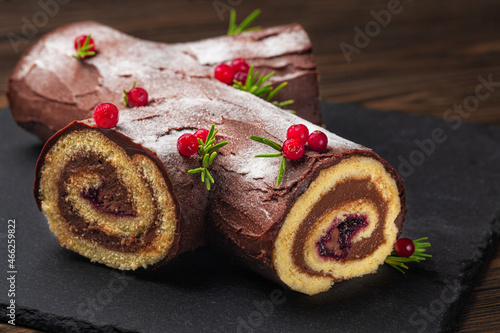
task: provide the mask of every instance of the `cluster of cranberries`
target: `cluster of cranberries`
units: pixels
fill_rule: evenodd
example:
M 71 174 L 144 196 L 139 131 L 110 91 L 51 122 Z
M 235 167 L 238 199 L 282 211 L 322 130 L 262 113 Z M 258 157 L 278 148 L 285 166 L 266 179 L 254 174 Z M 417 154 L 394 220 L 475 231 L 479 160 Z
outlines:
M 305 149 L 305 145 L 308 144 L 309 148 L 315 151 L 319 152 L 325 150 L 327 146 L 328 142 L 327 136 L 322 132 L 318 130 L 314 131 L 310 134 L 308 129 L 305 125 L 301 124 L 297 124 L 289 127 L 287 131 L 287 138 L 284 142 L 282 148 L 283 155 L 287 158 L 291 160 L 295 160 L 300 158 L 303 154 Z
M 208 137 L 209 131 L 203 128 L 198 130 L 193 134 L 189 133 L 185 133 L 178 138 L 177 144 L 177 148 L 181 155 L 186 156 L 191 156 L 197 153 L 199 145 L 198 139 L 201 139 L 204 143 Z
M 216 67 L 214 73 L 214 77 L 218 80 L 226 84 L 232 84 L 234 80 L 244 83 L 246 81 L 250 67 L 244 58 L 237 58 L 232 61 L 231 66 L 223 63 Z
M 415 245 L 413 241 L 411 239 L 407 238 L 401 238 L 396 242 L 395 249 L 396 253 L 399 257 L 408 258 L 412 256 L 414 254 L 415 250 Z

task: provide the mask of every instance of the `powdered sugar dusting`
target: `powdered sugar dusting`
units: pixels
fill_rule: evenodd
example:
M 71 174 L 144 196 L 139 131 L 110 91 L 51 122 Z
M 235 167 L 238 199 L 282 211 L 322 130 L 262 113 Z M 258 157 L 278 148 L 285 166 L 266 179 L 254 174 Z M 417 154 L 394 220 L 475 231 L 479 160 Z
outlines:
M 329 140 L 330 154 L 347 149 L 365 149 L 360 146 L 326 131 L 315 125 L 288 113 L 253 95 L 233 88 L 211 78 L 212 65 L 244 55 L 248 58 L 270 58 L 293 53 L 302 53 L 311 49 L 310 41 L 303 29 L 298 25 L 270 28 L 229 37 L 222 37 L 191 43 L 170 45 L 140 40 L 99 24 L 90 21 L 67 26 L 43 38 L 36 52 L 29 53 L 23 61 L 56 75 L 63 85 L 71 90 L 67 102 L 88 103 L 81 96 L 95 94 L 97 100 L 115 103 L 120 109 L 120 121 L 116 129 L 157 154 L 165 164 L 170 172 L 185 172 L 187 166 L 196 165 L 195 159 L 186 159 L 177 152 L 176 141 L 181 134 L 188 132 L 194 133 L 198 128 L 208 128 L 214 123 L 220 130 L 220 136 L 231 143 L 220 150 L 220 159 L 224 159 L 224 167 L 253 181 L 265 182 L 269 186 L 274 186 L 280 162 L 280 158 L 254 158 L 255 154 L 270 152 L 270 148 L 249 139 L 250 135 L 264 136 L 282 144 L 288 127 L 297 123 L 304 123 L 310 131 L 319 130 L 326 132 Z M 129 89 L 137 79 L 137 85 L 147 87 L 151 102 L 145 107 L 129 109 L 124 107 L 122 101 L 123 89 Z M 76 53 L 73 46 L 74 37 L 82 34 L 92 34 L 96 44 L 97 56 L 78 61 L 71 56 Z M 78 78 L 67 73 L 93 73 L 85 79 L 86 85 L 78 84 Z M 302 74 L 299 69 L 285 76 L 280 79 L 291 79 Z M 276 61 L 275 66 L 287 66 L 289 63 Z M 245 124 L 244 128 L 237 126 L 239 122 Z
M 206 65 L 211 65 L 231 60 L 243 55 L 247 58 L 268 58 L 290 53 L 302 52 L 311 48 L 311 44 L 307 35 L 300 26 L 294 25 L 289 27 L 286 31 L 277 32 L 280 27 L 270 28 L 257 33 L 245 33 L 235 36 L 231 39 L 223 37 L 216 38 L 189 44 L 189 52 L 196 56 L 200 63 Z

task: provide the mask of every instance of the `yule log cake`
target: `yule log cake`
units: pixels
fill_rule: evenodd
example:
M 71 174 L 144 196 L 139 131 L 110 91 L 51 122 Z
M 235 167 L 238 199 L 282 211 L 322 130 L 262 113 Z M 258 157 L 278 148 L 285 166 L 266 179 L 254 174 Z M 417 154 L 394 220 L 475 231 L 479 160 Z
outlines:
M 251 135 L 265 137 L 281 143 L 288 127 L 298 123 L 305 124 L 311 132 L 322 128 L 283 111 L 252 95 L 215 81 L 186 78 L 180 81 L 172 76 L 170 83 L 177 83 L 178 95 L 142 107 L 121 110 L 119 123 L 112 129 L 101 129 L 91 120 L 72 123 L 50 139 L 42 151 L 36 170 L 35 196 L 41 209 L 48 219 L 50 227 L 62 245 L 95 261 L 121 269 L 133 269 L 162 263 L 202 242 L 204 216 L 208 217 L 206 226 L 215 244 L 229 250 L 258 272 L 303 293 L 312 294 L 327 290 L 334 282 L 374 272 L 390 253 L 400 232 L 405 213 L 404 189 L 400 178 L 388 164 L 369 149 L 328 133 L 328 147 L 319 153 L 306 148 L 304 155 L 296 161 L 286 160 L 286 167 L 280 187 L 275 185 L 280 163 L 280 158 L 255 158 L 256 153 L 273 153 L 271 148 L 249 139 Z M 185 133 L 192 133 L 200 128 L 207 128 L 214 123 L 218 129 L 217 142 L 227 140 L 228 144 L 220 149 L 210 168 L 215 183 L 212 191 L 207 191 L 198 174 L 188 174 L 188 170 L 200 167 L 200 158 L 182 156 L 176 146 L 178 138 Z
M 92 109 L 103 101 L 113 103 L 123 109 L 123 89 L 129 90 L 135 80 L 139 86 L 147 86 L 150 100 L 155 101 L 175 97 L 178 92 L 176 85 L 168 86 L 163 82 L 173 75 L 179 79 L 210 78 L 216 65 L 244 56 L 261 74 L 276 73 L 269 81 L 275 85 L 287 81 L 289 85 L 275 96 L 276 100 L 295 100 L 291 107 L 299 116 L 316 124 L 322 123 L 319 108 L 316 65 L 312 53 L 312 45 L 306 32 L 297 24 L 267 28 L 232 36 L 225 36 L 188 43 L 168 44 L 141 40 L 94 22 L 81 22 L 62 27 L 44 36 L 25 53 L 12 72 L 9 78 L 8 96 L 13 117 L 20 126 L 46 140 L 58 130 L 75 120 L 82 120 L 92 117 Z M 83 33 L 91 35 L 95 40 L 97 55 L 78 62 L 71 56 L 76 53 L 73 47 L 75 38 Z
M 195 43 L 169 45 L 140 41 L 98 24 L 84 23 L 100 42 L 96 56 L 82 60 L 73 59 L 71 47 L 74 37 L 82 33 L 83 25 L 77 24 L 62 28 L 44 37 L 23 57 L 11 77 L 9 95 L 17 122 L 44 138 L 84 111 L 87 118 L 96 104 L 110 101 L 120 106 L 123 90 L 135 81 L 148 88 L 150 99 L 146 106 L 121 110 L 119 123 L 112 129 L 100 128 L 92 119 L 70 123 L 48 140 L 37 163 L 34 193 L 39 206 L 48 219 L 50 228 L 63 246 L 108 266 L 124 270 L 157 266 L 186 251 L 204 244 L 206 239 L 243 260 L 252 269 L 297 291 L 312 295 L 329 289 L 334 282 L 374 272 L 391 252 L 401 230 L 406 210 L 404 188 L 400 178 L 388 164 L 371 150 L 334 135 L 301 118 L 288 113 L 253 95 L 224 84 L 210 77 L 215 64 L 239 56 L 246 56 L 251 63 L 283 70 L 276 78 L 288 81 L 290 85 L 279 93 L 296 101 L 292 108 L 310 118 L 317 110 L 299 105 L 317 106 L 316 72 L 308 38 L 299 26 L 280 27 Z M 288 128 L 294 124 L 304 124 L 310 131 L 321 130 L 327 134 L 328 146 L 319 153 L 307 148 L 298 160 L 274 158 L 255 158 L 256 154 L 273 153 L 272 148 L 250 140 L 250 136 L 264 137 L 282 143 Z M 202 166 L 199 157 L 180 155 L 177 145 L 179 136 L 213 124 L 218 130 L 216 142 L 227 141 L 209 167 L 215 183 L 211 191 L 207 190 L 199 175 L 187 172 Z M 277 185 L 276 178 L 283 161 L 286 166 L 282 181 Z

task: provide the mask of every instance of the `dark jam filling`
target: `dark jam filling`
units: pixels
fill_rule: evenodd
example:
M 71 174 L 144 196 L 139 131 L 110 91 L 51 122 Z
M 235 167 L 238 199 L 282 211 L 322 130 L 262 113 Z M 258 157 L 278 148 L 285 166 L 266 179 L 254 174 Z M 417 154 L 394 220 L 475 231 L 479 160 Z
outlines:
M 136 217 L 136 212 L 132 210 L 128 209 L 122 209 L 119 207 L 117 207 L 117 200 L 113 200 L 113 198 L 108 195 L 103 195 L 102 187 L 93 187 L 85 189 L 81 193 L 81 197 L 86 200 L 98 211 L 111 214 L 118 217 Z
M 366 216 L 351 214 L 353 215 L 346 215 L 344 220 L 342 222 L 331 227 L 323 237 L 317 242 L 318 252 L 322 258 L 340 260 L 346 258 L 350 251 L 352 246 L 352 239 L 360 230 L 368 225 Z

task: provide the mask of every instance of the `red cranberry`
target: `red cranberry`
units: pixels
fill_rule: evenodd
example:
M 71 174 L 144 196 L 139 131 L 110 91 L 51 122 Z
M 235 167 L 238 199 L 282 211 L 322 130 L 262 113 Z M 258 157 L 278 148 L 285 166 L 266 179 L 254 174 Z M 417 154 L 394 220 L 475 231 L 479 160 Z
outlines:
M 396 242 L 395 249 L 395 250 L 398 256 L 405 258 L 409 258 L 413 255 L 415 251 L 415 247 L 414 243 L 411 239 L 407 238 L 401 238 Z
M 286 137 L 289 138 L 299 138 L 304 145 L 308 142 L 309 133 L 308 129 L 305 125 L 301 124 L 297 124 L 289 127 L 287 131 Z
M 248 73 L 250 67 L 244 58 L 237 58 L 232 61 L 231 66 L 235 74 L 236 73 L 240 72 L 247 73 Z
M 245 84 L 248 76 L 248 73 L 240 72 L 236 72 L 234 76 L 234 80 L 241 82 L 243 84 Z
M 185 156 L 191 156 L 195 154 L 198 150 L 199 143 L 198 143 L 197 139 L 194 135 L 189 133 L 185 133 L 178 138 L 177 144 L 177 148 L 180 153 L 181 154 Z
M 104 103 L 96 106 L 93 113 L 93 118 L 97 125 L 102 128 L 110 128 L 114 127 L 118 123 L 119 117 L 119 113 L 118 109 L 114 104 L 108 103 Z
M 326 149 L 328 143 L 328 139 L 326 135 L 322 132 L 318 130 L 312 132 L 309 136 L 308 140 L 308 144 L 311 149 L 318 152 L 322 151 Z
M 77 58 L 82 58 L 82 59 L 90 57 L 94 55 L 95 55 L 95 45 L 94 40 L 89 36 L 91 35 L 81 35 L 77 37 L 76 37 L 74 41 L 74 47 L 76 51 L 77 49 Z M 85 47 L 85 43 L 88 37 L 88 43 Z
M 296 138 L 288 138 L 283 144 L 282 151 L 284 156 L 289 159 L 292 160 L 296 160 L 300 158 L 303 154 L 304 152 L 304 145 L 300 139 Z
M 140 87 L 134 87 L 128 92 L 127 93 L 127 97 L 129 105 L 133 107 L 137 107 L 146 105 L 148 101 L 148 94 L 146 90 Z
M 224 83 L 229 84 L 233 83 L 234 71 L 229 65 L 225 64 L 219 64 L 215 69 L 214 73 L 214 77 L 218 80 Z
M 197 130 L 194 135 L 198 140 L 198 138 L 200 139 L 205 143 L 207 139 L 209 132 L 209 130 L 203 128 L 198 130 Z

